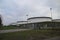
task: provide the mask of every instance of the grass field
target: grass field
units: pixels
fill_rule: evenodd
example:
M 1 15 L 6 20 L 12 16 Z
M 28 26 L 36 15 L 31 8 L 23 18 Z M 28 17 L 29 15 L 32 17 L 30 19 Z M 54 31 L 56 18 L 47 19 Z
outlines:
M 0 30 L 6 30 L 13 29 L 17 29 L 19 27 L 8 26 L 4 26 L 0 28 Z
M 26 30 L 28 31 L 15 32 L 11 33 L 6 33 L 0 34 L 0 40 L 39 40 L 48 39 L 52 37 L 60 36 L 60 31 L 58 30 L 59 31 L 53 30 L 28 30 L 30 31 Z

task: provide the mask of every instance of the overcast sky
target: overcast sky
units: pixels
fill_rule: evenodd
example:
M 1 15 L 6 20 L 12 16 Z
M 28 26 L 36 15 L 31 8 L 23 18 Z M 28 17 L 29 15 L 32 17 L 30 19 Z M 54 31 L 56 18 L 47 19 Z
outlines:
M 8 24 L 18 21 L 26 20 L 27 19 L 26 15 L 28 14 L 29 15 L 28 18 L 33 17 L 39 17 L 44 16 L 51 17 L 50 12 L 50 8 L 52 8 L 52 11 L 53 19 L 59 18 L 60 20 L 60 0 L 0 0 L 0 13 L 2 16 L 3 22 L 4 24 Z

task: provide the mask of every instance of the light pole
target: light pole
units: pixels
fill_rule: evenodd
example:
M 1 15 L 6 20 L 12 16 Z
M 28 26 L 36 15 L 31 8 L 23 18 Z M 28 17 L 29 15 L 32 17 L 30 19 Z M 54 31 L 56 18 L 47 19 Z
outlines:
M 26 16 L 28 20 L 28 13 Z
M 27 19 L 27 28 L 28 26 L 28 14 L 26 15 Z
M 52 8 L 50 8 L 51 18 L 52 18 Z M 51 19 L 51 20 L 52 20 L 53 19 Z
M 52 8 L 50 8 L 51 16 L 52 20 L 51 18 L 51 24 L 53 30 L 53 26 L 52 25 L 53 25 L 52 18 L 53 20 L 52 15 Z

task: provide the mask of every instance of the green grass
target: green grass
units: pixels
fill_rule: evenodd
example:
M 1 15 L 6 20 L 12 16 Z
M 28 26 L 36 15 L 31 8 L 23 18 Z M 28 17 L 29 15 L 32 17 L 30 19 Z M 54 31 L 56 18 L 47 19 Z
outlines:
M 9 26 L 3 26 L 5 27 L 1 27 L 0 30 L 6 30 L 13 29 L 17 29 L 17 27 Z
M 58 30 L 59 31 L 53 30 L 31 30 L 27 31 L 23 31 L 19 32 L 7 33 L 0 34 L 0 40 L 39 40 L 46 39 L 57 36 L 60 36 L 60 31 Z

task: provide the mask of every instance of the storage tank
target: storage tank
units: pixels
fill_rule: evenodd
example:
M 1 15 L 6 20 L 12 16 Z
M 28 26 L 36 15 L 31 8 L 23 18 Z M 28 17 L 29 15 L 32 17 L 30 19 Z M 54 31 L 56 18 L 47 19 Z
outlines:
M 53 19 L 50 17 L 30 17 L 32 18 L 28 18 L 28 23 L 35 23 L 40 22 L 51 21 Z
M 18 21 L 17 24 L 27 24 L 27 21 Z
M 53 22 L 60 22 L 60 19 L 53 19 Z

